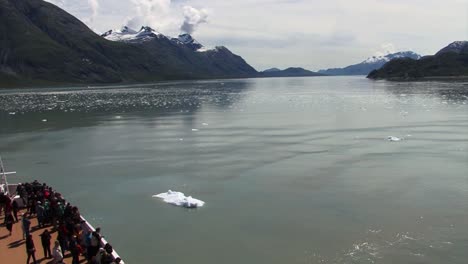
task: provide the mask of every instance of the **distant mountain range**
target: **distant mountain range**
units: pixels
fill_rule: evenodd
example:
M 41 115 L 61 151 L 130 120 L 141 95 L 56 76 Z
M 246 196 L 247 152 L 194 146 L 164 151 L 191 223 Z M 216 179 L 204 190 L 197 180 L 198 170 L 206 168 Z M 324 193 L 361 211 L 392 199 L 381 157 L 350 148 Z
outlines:
M 140 82 L 174 79 L 229 78 L 258 76 L 258 72 L 241 58 L 224 47 L 217 47 L 213 49 L 205 49 L 189 35 L 184 34 L 176 38 L 170 38 L 148 27 L 143 27 L 138 31 L 125 27 L 116 31 L 112 30 L 105 33 L 103 37 L 96 34 L 80 21 L 55 5 L 41 0 L 0 0 L 0 87 L 7 87 L 64 84 L 117 83 Z
M 292 67 L 282 70 L 281 70 L 277 68 L 273 68 L 265 70 L 259 73 L 259 77 L 299 77 L 320 76 L 326 76 L 323 74 L 319 74 L 321 73 L 314 72 L 298 67 Z
M 242 58 L 225 47 L 206 48 L 189 34 L 182 34 L 174 38 L 166 36 L 149 27 L 144 26 L 137 30 L 126 27 L 116 30 L 109 30 L 100 37 L 79 20 L 53 4 L 40 0 L 0 0 L 0 87 L 12 87 L 91 84 L 129 83 L 181 79 L 234 78 L 253 77 L 288 77 L 334 75 L 358 75 L 370 73 L 368 77 L 374 79 L 382 79 L 409 80 L 430 77 L 451 77 L 468 76 L 468 42 L 462 41 L 453 42 L 433 56 L 422 56 L 410 51 L 390 54 L 383 56 L 370 58 L 360 63 L 343 68 L 323 70 L 316 72 L 293 67 L 282 70 L 275 68 L 269 69 L 259 73 Z
M 407 58 L 402 58 L 393 60 L 387 63 L 378 70 L 372 71 L 367 78 L 374 79 L 403 80 L 415 80 L 431 78 L 463 78 L 468 79 L 468 41 L 455 41 L 442 49 L 433 56 L 426 56 L 418 60 Z
M 323 74 L 330 75 L 368 75 L 372 71 L 380 68 L 386 63 L 394 59 L 401 58 L 409 58 L 417 60 L 421 58 L 421 55 L 418 54 L 411 51 L 406 51 L 402 52 L 393 53 L 381 56 L 374 56 L 367 59 L 360 63 L 352 65 L 342 68 L 334 68 L 323 70 L 319 70 L 318 72 Z

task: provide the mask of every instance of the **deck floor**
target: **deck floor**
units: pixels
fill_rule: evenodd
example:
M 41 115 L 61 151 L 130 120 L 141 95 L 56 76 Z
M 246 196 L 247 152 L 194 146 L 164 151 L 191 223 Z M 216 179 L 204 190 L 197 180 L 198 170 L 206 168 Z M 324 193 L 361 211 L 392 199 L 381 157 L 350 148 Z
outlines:
M 11 237 L 4 223 L 4 218 L 3 211 L 0 220 L 0 263 L 11 264 L 22 264 L 26 263 L 27 258 L 25 242 L 23 238 L 23 232 L 21 226 L 21 219 L 20 215 L 25 211 L 23 210 L 18 213 L 18 222 L 14 223 Z M 40 239 L 40 235 L 46 228 L 50 231 L 52 236 L 51 243 L 51 251 L 58 232 L 53 232 L 51 225 L 44 228 L 38 228 L 38 224 L 37 219 L 35 217 L 31 218 L 31 232 L 36 250 L 35 254 L 37 263 L 48 264 L 52 259 L 45 259 Z M 70 253 L 67 250 L 64 257 L 64 263 L 71 264 L 72 260 Z M 86 263 L 86 259 L 82 256 L 80 256 L 80 263 Z M 29 263 L 33 263 L 32 256 Z

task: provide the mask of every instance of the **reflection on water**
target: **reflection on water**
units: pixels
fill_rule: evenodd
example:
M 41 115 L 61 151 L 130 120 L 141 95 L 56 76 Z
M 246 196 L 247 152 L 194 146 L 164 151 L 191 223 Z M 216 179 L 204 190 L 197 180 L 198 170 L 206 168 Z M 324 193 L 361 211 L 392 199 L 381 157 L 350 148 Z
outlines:
M 128 263 L 171 262 L 182 263 L 255 263 L 465 263 L 468 232 L 468 120 L 467 89 L 465 83 L 403 83 L 375 82 L 356 77 L 325 77 L 321 78 L 283 78 L 164 83 L 142 87 L 95 88 L 83 90 L 56 89 L 35 91 L 13 90 L 0 92 L 0 150 L 9 168 L 20 171 L 20 181 L 38 178 L 55 186 L 81 207 L 88 219 L 104 227 L 104 232 Z M 180 191 L 206 201 L 206 206 L 199 210 L 181 210 L 152 199 L 151 195 L 169 190 Z M 387 136 L 402 138 L 399 142 L 388 142 Z

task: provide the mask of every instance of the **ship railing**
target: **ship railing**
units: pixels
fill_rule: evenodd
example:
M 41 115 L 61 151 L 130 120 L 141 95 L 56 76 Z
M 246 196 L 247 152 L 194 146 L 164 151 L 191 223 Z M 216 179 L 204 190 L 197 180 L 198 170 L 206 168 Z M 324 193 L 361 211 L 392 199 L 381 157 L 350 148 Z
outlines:
M 82 227 L 84 234 L 88 234 L 87 233 L 96 231 L 94 227 L 82 216 L 80 216 L 84 224 Z M 101 248 L 105 248 L 103 247 L 108 243 L 105 238 L 102 237 L 100 243 Z M 118 253 L 114 250 L 113 250 L 112 255 L 114 259 L 119 258 L 123 259 L 117 254 Z M 123 260 L 119 263 L 124 264 L 124 262 Z

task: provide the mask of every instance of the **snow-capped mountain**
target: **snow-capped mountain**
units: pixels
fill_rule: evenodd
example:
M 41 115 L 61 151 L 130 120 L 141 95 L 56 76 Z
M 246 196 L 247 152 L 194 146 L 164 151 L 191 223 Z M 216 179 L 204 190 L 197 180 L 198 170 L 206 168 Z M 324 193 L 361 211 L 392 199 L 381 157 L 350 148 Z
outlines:
M 171 40 L 176 43 L 182 45 L 186 46 L 195 51 L 204 51 L 206 50 L 202 44 L 201 44 L 197 41 L 189 34 L 185 34 L 187 33 L 179 35 L 177 38 L 172 38 Z
M 101 35 L 103 37 L 107 39 L 112 41 L 135 42 L 141 42 L 148 41 L 155 38 L 162 38 L 166 36 L 158 32 L 150 27 L 146 26 L 141 27 L 139 31 L 134 30 L 124 25 L 120 30 L 110 30 Z
M 369 74 L 373 70 L 379 69 L 385 64 L 390 61 L 394 59 L 401 58 L 408 58 L 416 60 L 420 59 L 421 55 L 411 51 L 404 51 L 402 52 L 393 53 L 379 56 L 373 56 L 368 58 L 360 63 L 352 65 L 342 68 L 335 68 L 323 70 L 319 70 L 318 72 L 323 74 L 332 75 L 365 75 Z
M 362 63 L 372 64 L 379 63 L 385 63 L 393 59 L 400 58 L 409 58 L 414 59 L 416 60 L 421 58 L 421 55 L 411 51 L 405 51 L 403 52 L 392 53 L 388 54 L 379 56 L 373 56 L 368 58 L 364 61 Z
M 175 38 L 171 38 L 160 33 L 148 26 L 143 26 L 138 32 L 126 26 L 125 26 L 118 30 L 110 30 L 101 35 L 103 37 L 109 40 L 114 41 L 126 42 L 139 43 L 146 42 L 155 39 L 167 39 L 176 44 L 187 47 L 194 51 L 203 52 L 208 50 L 201 44 L 197 41 L 189 34 L 182 34 Z
M 455 41 L 443 48 L 434 55 L 424 57 L 418 60 L 413 60 L 391 61 L 378 70 L 372 71 L 367 78 L 374 79 L 404 80 L 406 81 L 426 79 L 425 80 L 433 78 L 435 79 L 460 80 L 465 80 L 468 75 L 468 41 Z
M 178 44 L 151 28 L 143 27 L 137 31 L 127 27 L 106 32 L 103 37 L 98 35 L 78 19 L 60 8 L 46 1 L 38 0 L 0 0 L 0 27 L 12 29 L 0 32 L 0 86 L 13 87 L 26 87 L 38 85 L 67 85 L 74 84 L 82 86 L 86 84 L 137 83 L 167 80 L 254 77 L 259 73 L 241 57 L 222 47 L 204 52 L 197 52 Z M 25 41 L 24 32 L 28 32 L 27 37 L 28 41 Z
M 132 44 L 136 48 L 141 48 L 150 54 L 150 57 L 157 58 L 157 63 L 166 63 L 174 67 L 176 72 L 184 70 L 187 75 L 200 76 L 200 77 L 207 76 L 230 76 L 233 72 L 240 73 L 239 76 L 255 76 L 259 73 L 248 64 L 239 56 L 234 54 L 225 47 L 221 46 L 211 49 L 207 49 L 189 34 L 182 34 L 175 38 L 167 36 L 147 26 L 143 26 L 138 32 L 128 27 L 123 27 L 118 30 L 110 30 L 101 35 L 105 39 L 116 42 L 120 42 Z
M 435 54 L 438 55 L 449 52 L 454 52 L 458 54 L 463 53 L 461 52 L 468 49 L 468 41 L 456 41 L 449 44 L 449 45 L 443 48 L 438 52 Z

